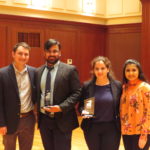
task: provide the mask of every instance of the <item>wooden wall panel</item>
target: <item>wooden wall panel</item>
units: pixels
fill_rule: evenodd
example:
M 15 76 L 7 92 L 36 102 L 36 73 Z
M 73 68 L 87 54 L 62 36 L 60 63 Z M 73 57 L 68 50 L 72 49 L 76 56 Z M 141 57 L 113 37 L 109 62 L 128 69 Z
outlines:
M 18 32 L 31 33 L 40 33 L 40 47 L 32 47 L 29 64 L 37 67 L 44 63 L 43 54 L 44 42 L 49 38 L 54 38 L 60 41 L 62 46 L 62 57 L 61 59 L 66 63 L 68 58 L 73 60 L 73 64 L 77 66 L 80 75 L 81 81 L 82 82 L 88 78 L 90 77 L 89 70 L 89 66 L 90 62 L 95 56 L 103 54 L 105 46 L 105 27 L 100 25 L 95 25 L 79 23 L 69 22 L 60 21 L 44 19 L 40 19 L 27 17 L 11 16 L 4 15 L 0 15 L 0 23 L 5 25 L 6 26 L 8 30 L 6 45 L 8 46 L 8 50 L 6 54 L 4 54 L 8 56 L 5 59 L 8 65 L 12 61 L 11 54 L 12 47 L 18 42 Z
M 90 78 L 90 63 L 93 58 L 99 55 L 104 55 L 109 57 L 112 62 L 113 67 L 116 74 L 120 80 L 122 76 L 122 66 L 125 60 L 129 58 L 133 58 L 139 60 L 140 60 L 140 52 L 141 24 L 121 25 L 106 26 L 78 23 L 61 21 L 44 19 L 39 19 L 35 18 L 14 16 L 0 15 L 0 24 L 5 26 L 0 27 L 1 34 L 4 35 L 0 37 L 0 44 L 2 43 L 4 49 L 2 53 L 3 59 L 0 59 L 1 63 L 1 67 L 11 62 L 11 51 L 13 46 L 17 43 L 18 39 L 18 32 L 25 32 L 40 33 L 40 47 L 33 47 L 31 53 L 30 61 L 29 64 L 37 67 L 44 63 L 43 54 L 44 42 L 49 38 L 54 38 L 60 41 L 62 45 L 62 57 L 61 59 L 65 62 L 67 62 L 67 59 L 72 59 L 74 65 L 76 65 L 79 71 L 80 78 L 82 82 Z
M 13 38 L 12 43 L 13 45 L 18 42 L 18 32 L 29 33 L 39 33 L 40 35 L 40 43 L 38 47 L 32 47 L 30 54 L 30 57 L 29 64 L 31 64 L 36 67 L 40 66 L 43 62 L 44 64 L 44 60 L 42 54 L 42 53 L 44 38 L 44 31 L 39 29 L 36 29 L 32 27 L 33 28 L 26 28 L 22 27 L 24 28 L 13 28 L 12 31 L 12 36 Z M 29 43 L 28 43 L 29 45 L 31 44 Z
M 144 72 L 149 81 L 150 81 L 150 1 L 148 0 L 141 0 L 142 4 L 142 42 L 141 57 L 143 69 Z
M 67 59 L 72 59 L 73 65 L 76 65 L 79 71 L 80 78 L 82 82 L 85 80 L 89 79 L 90 75 L 90 64 L 91 60 L 96 56 L 105 54 L 104 53 L 105 43 L 105 29 L 100 29 L 102 30 L 96 29 L 97 30 L 93 29 L 92 31 L 82 28 L 76 28 L 76 29 L 72 27 L 66 27 L 60 28 L 62 27 L 55 27 L 57 28 L 46 31 L 46 36 L 47 38 L 51 37 L 57 39 L 61 42 L 62 46 L 62 56 L 61 60 L 62 60 L 67 63 Z
M 66 63 L 67 63 L 67 59 L 72 59 L 72 63 L 75 65 L 77 65 L 77 60 L 76 62 L 77 54 L 76 48 L 77 38 L 77 34 L 78 34 L 76 30 L 69 30 L 66 28 L 54 28 L 56 29 L 47 30 L 46 33 L 46 37 L 47 39 L 52 38 L 56 39 L 60 42 L 62 47 L 61 46 L 62 57 L 61 55 L 61 60 L 65 62 Z
M 125 61 L 126 60 L 132 58 L 130 59 L 135 59 L 139 61 L 140 61 L 140 57 L 141 39 L 141 24 L 134 24 L 132 25 L 122 25 L 108 26 L 107 39 L 106 47 L 107 45 L 106 52 L 106 56 L 108 56 L 112 63 L 112 66 L 115 74 L 118 79 L 122 80 L 122 71 L 123 65 Z
M 7 58 L 6 54 L 7 50 L 6 46 L 6 42 L 7 38 L 6 40 L 7 29 L 6 26 L 0 26 L 0 67 L 4 66 L 5 65 L 6 65 Z
M 80 74 L 81 80 L 85 79 L 88 80 L 91 75 L 90 76 L 91 66 L 91 62 L 93 58 L 97 56 L 104 55 L 105 47 L 105 31 L 103 30 L 102 32 L 98 31 L 96 32 L 88 31 L 84 31 L 80 32 L 80 42 L 78 50 L 78 58 L 79 66 L 79 70 L 86 70 L 82 72 Z

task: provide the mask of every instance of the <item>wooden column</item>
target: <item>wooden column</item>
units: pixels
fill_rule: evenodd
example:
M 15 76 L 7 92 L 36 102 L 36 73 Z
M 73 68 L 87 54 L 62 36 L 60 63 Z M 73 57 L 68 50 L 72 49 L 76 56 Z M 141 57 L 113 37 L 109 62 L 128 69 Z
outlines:
M 142 6 L 142 41 L 141 56 L 141 61 L 143 69 L 144 72 L 148 80 L 150 81 L 150 0 L 141 0 Z

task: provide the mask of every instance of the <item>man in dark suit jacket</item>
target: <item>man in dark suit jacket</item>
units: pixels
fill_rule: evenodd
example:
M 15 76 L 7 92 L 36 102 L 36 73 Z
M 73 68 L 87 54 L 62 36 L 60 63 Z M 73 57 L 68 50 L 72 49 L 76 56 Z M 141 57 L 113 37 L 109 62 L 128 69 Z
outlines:
M 5 67 L 0 69 L 0 134 L 3 135 L 3 141 L 5 149 L 6 150 L 16 150 L 16 140 L 18 137 L 20 150 L 31 150 L 33 141 L 33 135 L 34 131 L 35 119 L 33 112 L 33 110 L 35 99 L 36 94 L 35 91 L 36 89 L 34 83 L 35 69 L 32 67 L 26 65 L 29 59 L 29 54 L 30 48 L 28 44 L 24 42 L 22 42 L 15 45 L 13 51 L 12 50 L 13 63 L 8 66 Z
M 81 89 L 77 71 L 75 66 L 69 65 L 64 63 L 59 60 L 61 55 L 60 47 L 60 43 L 53 39 L 49 39 L 44 46 L 44 53 L 46 64 L 39 68 L 37 72 L 37 84 L 38 102 L 39 122 L 39 126 L 42 139 L 45 150 L 71 150 L 71 140 L 72 130 L 78 127 L 78 122 L 76 113 L 75 109 L 75 105 L 79 99 Z M 49 85 L 49 89 L 47 89 L 47 82 Z M 48 73 L 50 69 L 50 74 Z

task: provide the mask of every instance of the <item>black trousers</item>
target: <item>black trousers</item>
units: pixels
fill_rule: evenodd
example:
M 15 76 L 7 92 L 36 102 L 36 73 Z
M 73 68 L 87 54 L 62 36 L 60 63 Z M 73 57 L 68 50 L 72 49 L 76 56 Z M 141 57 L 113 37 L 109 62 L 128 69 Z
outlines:
M 117 150 L 119 149 L 121 133 L 120 132 L 116 127 L 115 122 L 104 122 L 100 123 L 93 123 L 91 127 L 88 131 L 84 132 L 85 139 L 88 146 L 89 150 Z
M 43 145 L 45 150 L 71 150 L 71 142 L 72 132 L 69 132 L 65 133 L 61 131 L 60 130 L 57 126 L 56 123 L 55 119 L 53 119 L 46 115 L 42 114 L 40 115 L 41 119 L 40 125 L 39 127 Z
M 123 141 L 125 149 L 126 150 L 148 150 L 150 146 L 150 135 L 148 135 L 148 140 L 146 145 L 145 145 L 144 149 L 140 149 L 138 145 L 138 143 L 140 135 L 123 135 Z

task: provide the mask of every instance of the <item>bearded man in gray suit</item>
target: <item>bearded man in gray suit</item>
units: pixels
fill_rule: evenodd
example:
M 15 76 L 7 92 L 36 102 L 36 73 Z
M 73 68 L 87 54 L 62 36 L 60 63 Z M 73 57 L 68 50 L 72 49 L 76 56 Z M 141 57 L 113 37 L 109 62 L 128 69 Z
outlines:
M 72 130 L 78 127 L 78 122 L 76 113 L 75 109 L 75 105 L 78 101 L 80 96 L 81 89 L 77 71 L 75 66 L 66 64 L 60 61 L 61 53 L 60 49 L 61 49 L 60 43 L 54 39 L 50 39 L 45 42 L 44 49 L 44 55 L 46 63 L 37 70 L 37 84 L 38 102 L 39 126 L 40 132 L 45 150 L 71 150 L 71 142 Z

